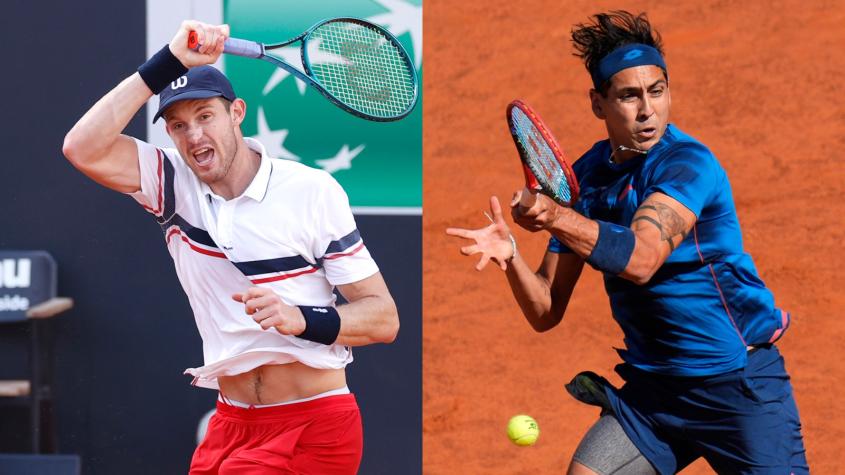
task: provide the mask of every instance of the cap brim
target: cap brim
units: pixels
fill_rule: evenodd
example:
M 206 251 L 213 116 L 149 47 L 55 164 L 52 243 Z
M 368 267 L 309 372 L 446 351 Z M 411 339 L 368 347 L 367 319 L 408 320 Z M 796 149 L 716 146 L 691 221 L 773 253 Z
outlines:
M 224 97 L 224 92 L 213 90 L 192 90 L 181 94 L 174 95 L 164 102 L 159 104 L 159 108 L 152 121 L 154 123 L 160 118 L 169 106 L 176 102 L 184 100 L 197 99 L 202 99 L 214 97 Z

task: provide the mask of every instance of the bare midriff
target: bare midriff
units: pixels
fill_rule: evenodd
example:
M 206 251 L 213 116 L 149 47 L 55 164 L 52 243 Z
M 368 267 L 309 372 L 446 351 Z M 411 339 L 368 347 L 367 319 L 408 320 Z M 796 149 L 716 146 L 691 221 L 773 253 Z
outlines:
M 286 364 L 263 365 L 248 372 L 232 376 L 219 377 L 218 381 L 222 395 L 226 398 L 248 404 L 261 405 L 278 403 L 306 398 L 346 386 L 345 369 L 319 369 L 310 367 L 298 362 Z

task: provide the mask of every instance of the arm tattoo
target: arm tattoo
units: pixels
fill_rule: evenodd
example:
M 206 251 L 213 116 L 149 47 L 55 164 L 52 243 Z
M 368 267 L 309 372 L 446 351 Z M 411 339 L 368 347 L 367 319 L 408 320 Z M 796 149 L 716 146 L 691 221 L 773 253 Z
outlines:
M 674 237 L 680 235 L 683 242 L 689 232 L 685 228 L 685 224 L 680 215 L 667 205 L 656 201 L 653 205 L 647 204 L 640 206 L 639 210 L 648 209 L 657 212 L 657 219 L 647 216 L 638 216 L 631 222 L 645 221 L 650 223 L 657 227 L 661 234 L 661 239 L 667 242 L 670 248 L 670 252 L 674 251 L 676 246 L 673 241 Z

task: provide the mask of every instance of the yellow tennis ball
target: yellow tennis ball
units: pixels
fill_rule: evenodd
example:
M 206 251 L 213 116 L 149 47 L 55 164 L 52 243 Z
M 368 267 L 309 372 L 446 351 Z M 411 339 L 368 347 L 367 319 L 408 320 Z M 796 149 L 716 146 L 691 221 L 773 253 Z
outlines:
M 516 415 L 509 420 L 507 428 L 507 433 L 510 440 L 515 444 L 519 446 L 530 446 L 535 444 L 539 436 L 539 428 L 537 423 L 532 417 L 525 415 Z

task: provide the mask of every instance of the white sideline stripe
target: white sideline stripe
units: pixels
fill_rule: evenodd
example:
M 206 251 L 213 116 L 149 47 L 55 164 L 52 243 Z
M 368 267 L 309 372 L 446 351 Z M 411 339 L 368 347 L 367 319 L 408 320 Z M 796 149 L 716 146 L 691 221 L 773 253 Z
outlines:
M 408 216 L 422 216 L 422 207 L 368 207 L 364 206 L 358 207 L 353 206 L 351 209 L 354 215 L 385 215 Z

